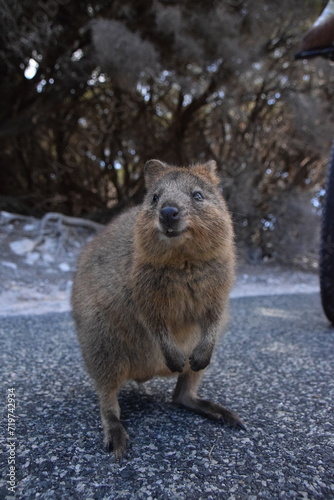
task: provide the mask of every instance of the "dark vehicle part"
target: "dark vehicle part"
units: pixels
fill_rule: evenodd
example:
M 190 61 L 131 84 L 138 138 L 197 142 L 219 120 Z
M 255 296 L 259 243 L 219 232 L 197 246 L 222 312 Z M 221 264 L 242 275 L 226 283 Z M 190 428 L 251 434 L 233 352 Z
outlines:
M 330 322 L 334 325 L 334 143 L 333 143 L 328 175 L 325 200 L 323 208 L 323 213 L 321 237 L 319 265 L 320 279 L 320 290 L 323 309 Z M 311 27 L 305 34 L 301 44 L 301 51 L 295 54 L 295 59 L 306 59 L 320 56 L 334 61 L 334 0 L 329 0 L 325 8 L 319 17 Z
M 333 144 L 328 176 L 325 201 L 323 209 L 323 216 L 321 237 L 320 260 L 319 264 L 320 272 L 320 284 L 322 305 L 325 313 L 330 322 L 334 325 L 334 144 Z

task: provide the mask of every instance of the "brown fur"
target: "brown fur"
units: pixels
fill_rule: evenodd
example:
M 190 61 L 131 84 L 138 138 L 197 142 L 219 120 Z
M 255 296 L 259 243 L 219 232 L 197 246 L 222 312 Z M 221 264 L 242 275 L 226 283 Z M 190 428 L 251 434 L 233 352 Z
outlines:
M 117 399 L 120 388 L 129 379 L 144 381 L 157 375 L 172 376 L 176 371 L 180 373 L 172 402 L 189 408 L 210 418 L 222 420 L 234 426 L 244 427 L 237 415 L 219 405 L 200 399 L 197 395 L 197 390 L 204 368 L 209 364 L 214 346 L 226 320 L 228 296 L 233 280 L 235 259 L 231 218 L 219 189 L 214 162 L 184 168 L 172 167 L 152 159 L 145 167 L 147 194 L 141 207 L 129 210 L 105 228 L 82 252 L 74 280 L 72 302 L 78 335 L 87 369 L 94 381 L 99 395 L 104 434 L 104 442 L 108 451 L 112 449 L 118 458 L 124 454 L 128 437 L 120 421 L 120 410 Z M 166 210 L 173 213 L 165 215 Z

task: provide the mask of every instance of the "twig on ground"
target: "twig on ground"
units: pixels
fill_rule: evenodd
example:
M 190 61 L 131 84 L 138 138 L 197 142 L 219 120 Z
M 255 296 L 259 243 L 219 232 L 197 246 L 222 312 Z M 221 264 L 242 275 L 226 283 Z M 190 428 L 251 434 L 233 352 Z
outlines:
M 78 218 L 74 217 L 67 216 L 56 212 L 51 212 L 44 215 L 41 221 L 41 232 L 50 220 L 55 220 L 56 218 L 58 224 L 62 224 L 72 226 L 80 226 L 89 228 L 95 230 L 99 230 L 103 228 L 103 225 L 87 219 Z

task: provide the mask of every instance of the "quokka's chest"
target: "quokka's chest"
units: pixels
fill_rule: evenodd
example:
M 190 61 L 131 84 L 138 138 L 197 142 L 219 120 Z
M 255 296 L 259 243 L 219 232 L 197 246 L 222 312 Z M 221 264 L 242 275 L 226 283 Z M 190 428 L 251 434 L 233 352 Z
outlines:
M 167 317 L 175 322 L 192 321 L 202 317 L 208 309 L 213 307 L 220 299 L 224 294 L 225 286 L 227 278 L 223 266 L 191 266 L 186 264 L 181 267 L 166 267 L 159 269 L 148 266 L 142 268 L 140 273 L 140 280 L 135 281 L 135 300 L 142 305 L 146 304 L 144 309 L 154 311 L 159 311 L 160 317 Z

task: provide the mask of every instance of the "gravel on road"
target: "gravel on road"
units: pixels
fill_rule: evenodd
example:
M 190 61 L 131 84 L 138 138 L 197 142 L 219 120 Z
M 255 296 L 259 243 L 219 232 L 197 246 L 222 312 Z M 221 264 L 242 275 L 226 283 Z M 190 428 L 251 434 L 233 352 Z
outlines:
M 170 401 L 175 379 L 154 379 L 142 385 L 132 382 L 126 385 L 120 395 L 122 419 L 131 439 L 128 455 L 121 465 L 116 463 L 113 456 L 104 452 L 97 398 L 91 382 L 84 369 L 72 319 L 68 312 L 5 317 L 0 318 L 1 389 L 4 403 L 1 424 L 1 437 L 4 447 L 0 498 L 35 499 L 242 499 L 334 499 L 334 335 L 321 310 L 318 293 L 289 295 L 233 298 L 231 302 L 231 316 L 228 331 L 221 340 L 202 384 L 201 395 L 220 402 L 238 413 L 245 421 L 247 431 L 233 429 L 172 406 Z M 14 398 L 16 407 L 9 406 Z M 16 469 L 11 469 L 11 459 Z

